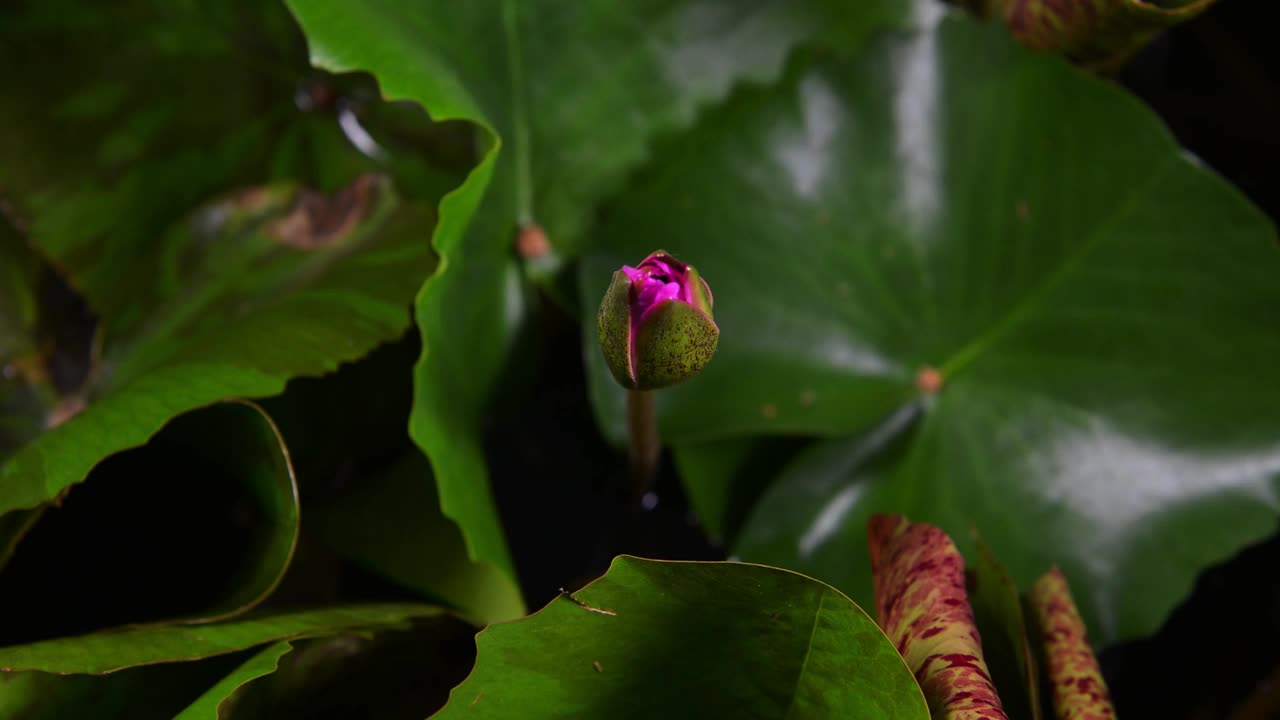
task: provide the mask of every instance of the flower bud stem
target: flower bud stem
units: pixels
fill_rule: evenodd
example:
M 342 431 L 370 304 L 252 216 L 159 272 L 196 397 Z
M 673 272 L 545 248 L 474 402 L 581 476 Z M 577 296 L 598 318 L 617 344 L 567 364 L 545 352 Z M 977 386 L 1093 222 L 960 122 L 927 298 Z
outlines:
M 654 391 L 630 390 L 627 395 L 628 425 L 630 440 L 630 483 L 633 501 L 639 502 L 652 487 L 658 464 L 660 452 L 660 442 L 657 429 Z

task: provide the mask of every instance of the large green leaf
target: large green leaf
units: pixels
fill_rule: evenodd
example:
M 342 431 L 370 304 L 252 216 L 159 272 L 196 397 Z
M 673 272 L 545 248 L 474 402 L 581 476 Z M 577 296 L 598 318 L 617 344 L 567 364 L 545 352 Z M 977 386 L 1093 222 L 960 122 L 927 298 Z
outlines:
M 766 81 L 777 73 L 790 47 L 820 31 L 833 31 L 846 41 L 905 13 L 905 3 L 886 0 L 849 5 L 841 3 L 798 4 L 778 1 L 652 0 L 639 4 L 498 0 L 462 3 L 341 2 L 337 0 L 288 0 L 309 38 L 314 63 L 331 71 L 366 70 L 376 75 L 387 98 L 418 100 L 436 119 L 462 118 L 486 129 L 485 157 L 466 182 L 442 204 L 434 244 L 442 260 L 438 274 L 419 293 L 416 318 L 424 339 L 410 433 L 432 461 L 445 513 L 459 522 L 473 557 L 512 569 L 490 495 L 479 433 L 484 408 L 503 373 L 506 356 L 530 309 L 521 265 L 512 247 L 518 227 L 536 223 L 545 228 L 555 253 L 532 264 L 535 272 L 544 273 L 582 246 L 585 225 L 596 202 L 646 158 L 653 136 L 689 125 L 701 107 L 723 97 L 740 80 Z
M 426 461 L 416 453 L 383 473 L 364 477 L 358 485 L 321 506 L 308 509 L 308 531 L 356 563 L 426 597 L 449 605 L 482 625 L 523 616 L 526 610 L 518 588 L 494 565 L 469 559 L 456 525 L 441 514 Z
M 452 692 L 449 705 L 435 717 L 546 718 L 708 718 L 928 718 L 924 697 L 901 657 L 869 616 L 835 589 L 800 575 L 775 568 L 737 563 L 662 562 L 618 557 L 607 574 L 571 597 L 561 597 L 530 618 L 488 628 L 477 636 L 478 659 L 471 675 Z
M 732 547 L 751 509 L 777 474 L 808 442 L 807 438 L 772 436 L 739 436 L 706 443 L 685 445 L 676 449 L 674 459 L 691 507 L 708 535 L 724 546 Z
M 346 720 L 350 718 L 375 718 L 379 720 L 422 720 L 446 704 L 450 689 L 462 681 L 472 666 L 475 655 L 475 629 L 453 617 L 442 616 L 414 622 L 411 628 L 346 633 L 296 642 L 294 651 L 282 659 L 276 671 L 241 687 L 219 707 L 220 717 L 229 720 L 253 718 L 305 718 L 309 720 Z
M 322 374 L 399 334 L 410 321 L 405 308 L 432 265 L 426 237 L 434 216 L 428 204 L 403 201 L 385 177 L 360 173 L 375 166 L 347 144 L 332 113 L 307 113 L 295 106 L 295 94 L 315 72 L 307 65 L 300 37 L 280 6 L 258 3 L 208 5 L 139 0 L 102 7 L 60 2 L 7 6 L 0 21 L 0 60 L 8 103 L 0 140 L 0 190 L 28 235 L 102 318 L 100 349 L 89 385 L 75 398 L 85 410 L 31 441 L 0 465 L 0 513 L 38 505 L 84 477 L 92 465 L 113 452 L 141 444 L 171 416 L 226 397 L 271 395 L 291 376 Z M 332 196 L 289 182 L 302 177 Z M 59 62 L 47 62 L 54 47 Z
M 281 641 L 272 644 L 255 653 L 203 693 L 172 720 L 219 720 L 223 715 L 224 702 L 240 688 L 258 678 L 275 672 L 282 658 L 292 650 L 292 645 L 287 641 Z
M 994 683 L 1006 712 L 1012 717 L 1041 720 L 1043 713 L 1040 698 L 1040 679 L 1030 638 L 1029 625 L 1024 615 L 1021 595 L 1003 565 L 975 530 L 973 537 L 976 559 L 966 571 L 966 587 L 982 642 L 982 648 Z
M 326 200 L 295 186 L 273 186 L 247 191 L 211 205 L 163 238 L 146 269 L 115 282 L 131 286 L 133 306 L 103 320 L 104 350 L 94 381 L 85 393 L 86 409 L 27 444 L 0 467 L 0 512 L 34 506 L 84 478 L 91 467 L 110 453 L 142 443 L 172 415 L 227 397 L 270 395 L 280 391 L 291 375 L 324 373 L 397 335 L 409 321 L 404 307 L 430 266 L 426 245 L 415 239 L 430 222 L 430 213 L 397 212 L 398 201 L 386 180 L 366 175 L 342 193 Z M 353 224 L 312 248 L 296 246 L 295 223 L 337 209 Z
M 1280 499 L 1280 388 L 1272 377 L 1280 358 L 1280 257 L 1273 228 L 1241 195 L 1183 153 L 1153 115 L 1117 88 L 1015 44 L 999 30 L 951 16 L 918 33 L 886 35 L 859 57 L 799 67 L 780 89 L 747 93 L 657 154 L 666 158 L 605 213 L 601 235 L 609 246 L 583 263 L 583 301 L 600 296 L 614 266 L 647 253 L 656 237 L 700 268 L 714 291 L 721 336 L 717 357 L 698 379 L 662 393 L 659 419 L 666 439 L 678 443 L 753 432 L 861 433 L 816 447 L 797 460 L 757 505 L 734 551 L 742 558 L 805 570 L 865 601 L 871 594 L 863 531 L 871 512 L 902 512 L 945 528 L 967 550 L 970 523 L 976 524 L 1021 586 L 1057 562 L 1080 590 L 1081 609 L 1095 638 L 1107 643 L 1152 632 L 1190 587 L 1197 571 L 1274 530 Z M 610 417 L 616 397 L 600 358 L 590 352 L 598 413 Z M 941 371 L 942 388 L 934 395 L 917 388 L 917 374 L 930 367 Z
M 135 666 L 166 662 L 194 660 L 228 653 L 271 642 L 327 635 L 348 631 L 403 627 L 412 619 L 440 615 L 442 610 L 433 606 L 417 604 L 368 604 L 285 612 L 268 613 L 207 625 L 159 625 L 132 627 L 0 648 L 0 672 L 36 671 L 67 674 L 112 672 Z
M 299 532 L 298 494 L 287 450 L 270 419 L 250 402 L 227 402 L 187 413 L 171 421 L 142 448 L 112 457 L 93 471 L 86 489 L 45 512 L 14 560 L 0 575 L 0 584 L 7 588 L 0 601 L 0 643 L 94 629 L 111 624 L 161 621 L 207 623 L 237 615 L 257 606 L 277 588 L 292 559 Z M 165 589 L 147 588 L 147 579 L 160 575 L 169 581 Z
M 451 607 L 482 624 L 512 619 L 526 614 L 518 585 L 507 574 L 491 564 L 470 559 L 457 525 L 441 513 L 430 465 L 405 432 L 412 403 L 413 370 L 419 351 L 417 332 L 410 329 L 399 342 L 383 345 L 362 359 L 322 378 L 301 378 L 291 381 L 285 393 L 262 403 L 289 441 L 291 457 L 300 479 L 307 538 L 319 541 L 350 561 L 420 595 L 426 600 Z
M 68 718 L 92 718 L 96 720 L 171 720 L 191 702 L 191 698 L 199 695 L 238 665 L 244 659 L 232 654 L 197 662 L 171 663 L 133 668 L 105 675 L 60 675 L 42 672 L 0 672 L 0 718 L 7 720 L 64 720 Z

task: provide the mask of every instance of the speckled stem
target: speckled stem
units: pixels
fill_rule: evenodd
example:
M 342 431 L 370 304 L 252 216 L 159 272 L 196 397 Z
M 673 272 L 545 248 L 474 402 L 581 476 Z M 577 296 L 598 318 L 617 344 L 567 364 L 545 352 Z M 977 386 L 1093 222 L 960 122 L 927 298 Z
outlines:
M 965 588 L 963 558 L 947 534 L 939 528 L 923 523 L 911 523 L 903 515 L 874 515 L 868 523 L 868 546 L 872 569 L 877 620 L 917 678 L 928 703 L 933 720 L 1008 720 L 984 659 L 979 635 Z
M 1055 566 L 1032 585 L 1027 598 L 1042 632 L 1049 679 L 1053 688 L 1053 703 L 1058 720 L 1114 720 L 1115 712 L 1097 660 L 1086 637 L 1085 626 L 1072 597 L 1065 576 Z
M 628 423 L 630 442 L 630 484 L 633 501 L 639 502 L 652 487 L 657 468 L 660 451 L 660 442 L 657 429 L 654 391 L 629 390 L 627 395 Z

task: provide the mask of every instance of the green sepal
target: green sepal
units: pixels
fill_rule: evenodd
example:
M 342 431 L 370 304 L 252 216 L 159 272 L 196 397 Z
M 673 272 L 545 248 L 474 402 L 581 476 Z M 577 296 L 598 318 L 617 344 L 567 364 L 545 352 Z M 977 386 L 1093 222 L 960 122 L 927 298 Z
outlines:
M 719 329 L 709 315 L 689 304 L 678 300 L 669 300 L 652 307 L 646 314 L 638 329 L 634 344 L 636 362 L 635 389 L 652 390 L 683 382 L 699 372 L 712 358 L 718 345 Z
M 687 276 L 686 283 L 692 290 L 692 304 L 706 315 L 709 319 L 714 319 L 713 310 L 713 297 L 709 286 L 696 269 L 690 265 L 687 269 Z
M 631 282 L 621 270 L 613 272 L 612 282 L 602 301 L 598 315 L 598 330 L 600 343 L 607 365 L 617 382 L 627 389 L 636 389 L 636 382 L 633 373 L 631 349 L 630 294 Z

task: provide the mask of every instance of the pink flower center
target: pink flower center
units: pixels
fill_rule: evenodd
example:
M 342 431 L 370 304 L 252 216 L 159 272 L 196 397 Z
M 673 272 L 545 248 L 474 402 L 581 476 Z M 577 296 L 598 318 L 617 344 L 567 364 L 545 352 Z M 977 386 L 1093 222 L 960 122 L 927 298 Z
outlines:
M 623 265 L 622 270 L 631 282 L 631 316 L 633 328 L 642 320 L 645 314 L 665 301 L 677 299 L 691 304 L 692 300 L 691 292 L 686 283 L 687 273 L 685 266 L 658 258 L 648 258 L 637 268 Z

